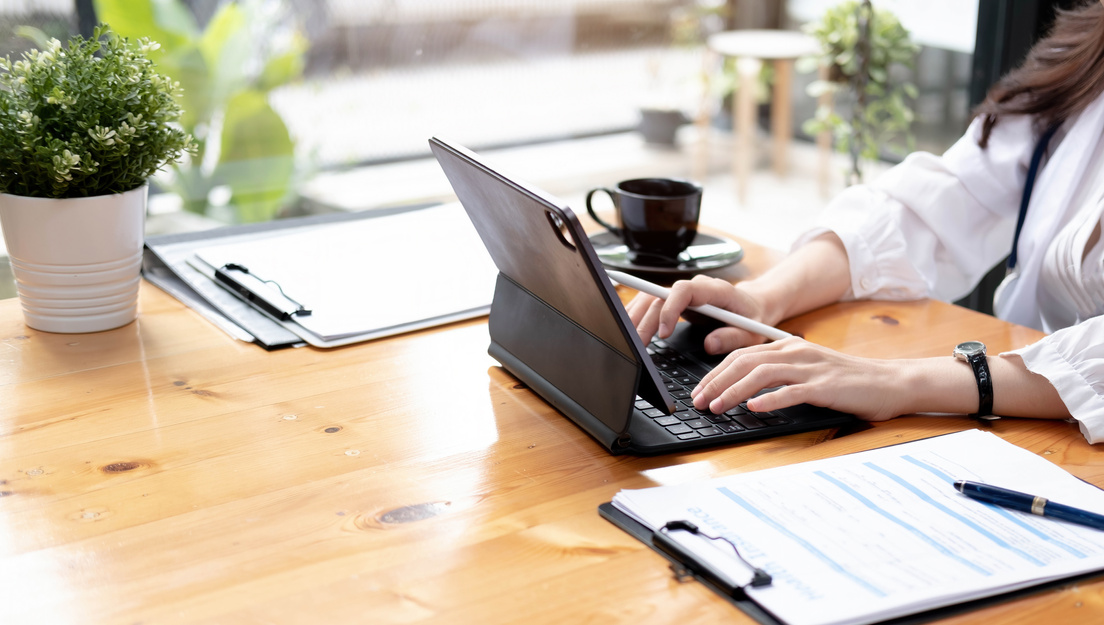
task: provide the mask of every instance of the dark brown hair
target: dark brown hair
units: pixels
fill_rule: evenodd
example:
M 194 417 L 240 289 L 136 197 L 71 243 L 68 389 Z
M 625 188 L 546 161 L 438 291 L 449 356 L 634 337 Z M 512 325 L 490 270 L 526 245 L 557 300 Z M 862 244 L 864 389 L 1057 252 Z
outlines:
M 1069 11 L 1058 10 L 1055 22 L 1048 35 L 1032 47 L 1023 63 L 991 88 L 985 101 L 974 112 L 983 118 L 980 146 L 986 147 L 992 129 L 1003 115 L 1034 115 L 1038 130 L 1063 122 L 1087 107 L 1104 89 L 1104 7 L 1099 0 L 1092 0 L 1083 6 Z

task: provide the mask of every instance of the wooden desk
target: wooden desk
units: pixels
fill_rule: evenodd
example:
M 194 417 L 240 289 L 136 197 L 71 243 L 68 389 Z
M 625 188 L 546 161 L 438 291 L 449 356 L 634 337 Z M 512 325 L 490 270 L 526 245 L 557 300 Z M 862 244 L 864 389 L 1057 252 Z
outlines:
M 117 330 L 91 335 L 50 335 L 24 327 L 15 299 L 0 304 L 0 623 L 410 623 L 751 622 L 701 585 L 676 583 L 663 560 L 598 516 L 595 508 L 619 490 L 697 479 L 839 454 L 973 426 L 966 418 L 904 418 L 849 433 L 817 432 L 705 451 L 651 458 L 613 457 L 504 372 L 486 355 L 487 327 L 482 320 L 328 351 L 306 348 L 272 352 L 234 341 L 158 289 L 143 284 L 138 322 Z M 1039 334 L 942 303 L 847 303 L 786 323 L 786 329 L 852 353 L 879 356 L 945 355 L 962 338 L 978 338 L 999 351 L 1033 341 Z M 1076 584 L 950 620 L 955 623 L 1073 623 L 1104 619 L 1104 582 Z M 1060 464 L 1082 478 L 1104 486 L 1104 455 L 1087 445 L 1072 424 L 1006 419 L 993 425 L 994 432 Z M 754 273 L 764 251 L 748 245 L 747 271 Z

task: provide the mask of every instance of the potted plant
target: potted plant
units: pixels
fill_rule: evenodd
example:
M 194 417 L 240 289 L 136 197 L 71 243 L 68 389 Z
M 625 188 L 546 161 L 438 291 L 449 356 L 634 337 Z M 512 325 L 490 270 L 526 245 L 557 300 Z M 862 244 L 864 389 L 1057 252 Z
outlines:
M 136 318 L 148 177 L 192 148 L 192 138 L 175 124 L 182 112 L 174 97 L 179 85 L 158 73 L 146 55 L 158 45 L 146 38 L 130 43 L 101 24 L 89 39 L 75 37 L 65 46 L 53 38 L 44 47 L 23 53 L 22 60 L 0 59 L 0 220 L 27 326 L 50 332 L 93 332 L 123 326 Z
M 896 154 L 914 150 L 914 140 L 909 128 L 915 115 L 906 97 L 914 100 L 918 95 L 915 86 L 906 82 L 895 83 L 892 74 L 894 66 L 913 67 L 918 49 L 909 33 L 889 10 L 873 8 L 869 0 L 847 0 L 827 10 L 819 21 L 808 24 L 804 29 L 820 42 L 823 52 L 816 61 L 824 69 L 823 78 L 810 84 L 809 94 L 815 97 L 825 94 L 851 94 L 851 111 L 846 117 L 835 112 L 830 103 L 819 106 L 815 118 L 805 122 L 802 129 L 811 136 L 829 130 L 835 138 L 837 150 L 851 156 L 849 183 L 862 182 L 861 159 L 875 160 L 883 148 Z

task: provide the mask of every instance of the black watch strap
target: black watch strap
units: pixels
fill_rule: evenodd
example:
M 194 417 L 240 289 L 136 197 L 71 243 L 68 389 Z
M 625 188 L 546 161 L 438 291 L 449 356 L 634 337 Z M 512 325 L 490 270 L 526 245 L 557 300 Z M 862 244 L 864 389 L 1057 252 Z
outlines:
M 977 383 L 979 396 L 979 405 L 978 412 L 970 416 L 977 418 L 984 418 L 992 415 L 993 403 L 993 386 L 986 355 L 984 354 L 978 354 L 967 358 L 971 366 Z

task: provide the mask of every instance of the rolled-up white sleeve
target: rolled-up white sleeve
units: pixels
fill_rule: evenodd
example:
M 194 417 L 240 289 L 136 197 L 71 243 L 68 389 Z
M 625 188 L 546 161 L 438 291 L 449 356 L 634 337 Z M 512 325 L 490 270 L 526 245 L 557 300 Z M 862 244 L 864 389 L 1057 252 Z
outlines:
M 1033 344 L 1007 353 L 1020 355 L 1029 370 L 1048 379 L 1057 391 L 1086 438 L 1092 444 L 1104 442 L 1104 317 L 1095 317 L 1076 325 L 1059 330 Z
M 1034 140 L 1029 117 L 1012 117 L 995 126 L 986 150 L 977 146 L 978 122 L 942 156 L 915 152 L 872 184 L 850 187 L 830 202 L 820 216 L 818 228 L 798 238 L 796 248 L 826 231 L 837 233 L 847 251 L 851 273 L 851 291 L 846 298 L 903 300 L 929 297 L 949 301 L 965 296 L 989 270 L 1010 251 L 1021 190 Z

